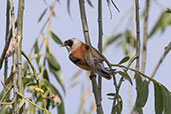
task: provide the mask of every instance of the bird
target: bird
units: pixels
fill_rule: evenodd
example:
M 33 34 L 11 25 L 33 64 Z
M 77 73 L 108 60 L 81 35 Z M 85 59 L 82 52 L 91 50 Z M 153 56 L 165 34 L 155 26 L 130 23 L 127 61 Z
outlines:
M 112 78 L 112 74 L 114 74 L 115 69 L 110 70 L 104 67 L 104 63 L 103 65 L 104 60 L 94 48 L 90 46 L 75 38 L 71 38 L 65 41 L 64 42 L 63 46 L 61 47 L 66 47 L 68 51 L 69 55 L 69 59 L 76 65 L 81 68 L 87 71 L 93 72 L 99 75 L 100 76 L 104 77 L 106 79 L 110 80 Z

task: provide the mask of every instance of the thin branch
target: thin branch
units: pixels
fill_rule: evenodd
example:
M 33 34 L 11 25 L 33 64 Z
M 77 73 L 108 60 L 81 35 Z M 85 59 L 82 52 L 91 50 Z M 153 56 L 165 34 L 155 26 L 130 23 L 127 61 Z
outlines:
M 147 35 L 148 27 L 148 20 L 149 10 L 150 4 L 150 0 L 146 0 L 145 17 L 144 15 L 144 34 L 143 45 L 142 60 L 141 72 L 144 73 L 145 71 L 146 62 L 147 50 L 147 37 L 148 33 Z
M 136 9 L 135 7 L 136 19 L 136 36 L 137 40 L 136 51 L 136 57 L 137 55 L 136 64 L 136 70 L 139 70 L 139 66 L 140 62 L 139 64 L 140 52 L 140 24 L 139 20 L 140 22 L 139 17 L 139 0 L 135 0 L 135 5 Z
M 118 64 L 111 64 L 111 66 L 123 68 L 133 71 L 138 73 L 142 76 L 150 80 L 151 81 L 156 82 L 158 81 L 156 81 L 150 77 L 146 75 L 139 71 L 132 68 L 128 67 Z
M 5 39 L 5 43 L 7 43 L 7 37 L 9 32 L 10 20 L 10 10 L 9 1 L 7 0 L 6 14 L 6 32 Z M 8 72 L 8 59 L 5 59 L 4 72 L 4 83 L 6 81 L 8 73 L 7 70 Z
M 10 86 L 7 90 L 6 92 L 2 97 L 0 101 L 3 102 L 3 101 L 10 91 L 13 87 L 14 86 Z M 2 83 L 2 82 L 1 81 L 1 83 Z
M 153 78 L 155 75 L 159 67 L 163 61 L 170 50 L 166 50 L 168 51 L 164 50 L 166 51 L 164 52 L 159 61 L 156 65 L 150 77 Z
M 103 42 L 102 38 L 103 34 L 102 18 L 102 0 L 99 0 L 98 3 L 98 25 L 99 31 L 98 30 L 99 34 L 98 38 L 99 36 L 98 43 L 98 48 L 101 53 L 102 53 L 102 46 Z M 102 93 L 101 94 L 102 87 L 102 77 L 100 76 L 98 76 L 98 88 L 101 101 L 102 99 L 101 95 Z
M 16 91 L 17 94 L 26 100 L 33 105 L 40 109 L 40 110 L 47 111 L 46 109 L 41 107 L 34 103 L 23 95 L 21 93 L 17 92 Z
M 13 57 L 12 62 L 13 60 L 12 65 L 12 70 L 13 76 L 12 80 L 14 88 L 14 93 L 13 91 L 14 95 L 14 99 L 16 99 L 17 95 L 16 97 L 17 86 L 16 81 L 17 81 L 16 76 L 16 53 L 13 53 Z M 11 14 L 11 19 L 12 23 L 11 21 L 12 35 L 13 40 L 15 43 L 15 35 L 16 37 L 15 32 L 15 22 L 14 9 L 13 0 L 9 0 L 10 4 Z M 14 114 L 17 114 L 17 100 L 15 100 L 14 103 L 13 107 L 14 111 Z
M 18 78 L 19 92 L 23 94 L 24 96 L 24 88 L 22 76 L 22 60 L 21 56 L 22 46 L 23 30 L 23 18 L 24 4 L 24 0 L 19 0 L 18 9 L 17 24 L 17 38 L 18 44 L 17 53 L 17 57 L 18 73 Z M 20 111 L 20 113 L 25 114 L 26 112 L 25 105 L 23 105 Z
M 85 8 L 84 4 L 84 0 L 79 0 L 80 12 L 82 24 L 83 31 L 85 40 L 86 43 L 91 46 L 91 44 L 89 34 L 87 21 L 86 16 Z
M 84 4 L 84 0 L 79 0 L 80 12 L 82 24 L 84 35 L 85 40 L 86 44 L 87 44 L 91 46 L 90 38 L 89 35 L 87 22 L 86 17 L 85 9 Z M 90 77 L 92 84 L 93 91 L 94 95 L 97 108 L 97 114 L 103 114 L 103 110 L 101 104 L 101 99 L 99 93 L 97 84 L 96 79 L 96 75 L 95 77 L 94 73 L 91 73 Z
M 119 91 L 122 83 L 124 80 L 124 79 L 125 78 L 121 77 L 118 84 L 116 93 L 114 94 L 116 94 L 113 101 L 113 104 L 112 108 L 113 106 L 112 110 L 112 114 L 113 114 L 115 110 L 114 111 L 115 107 L 115 104 L 117 99 L 119 95 Z M 134 61 L 135 60 L 137 59 L 137 56 L 135 56 L 131 58 L 129 62 L 127 67 L 130 67 L 131 65 Z M 126 73 L 128 70 L 129 69 L 126 69 Z

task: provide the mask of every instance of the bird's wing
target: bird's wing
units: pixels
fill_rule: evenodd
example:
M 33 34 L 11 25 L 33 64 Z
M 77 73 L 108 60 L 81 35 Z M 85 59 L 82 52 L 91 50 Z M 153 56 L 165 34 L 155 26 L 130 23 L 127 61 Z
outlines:
M 102 76 L 107 79 L 109 79 L 107 80 L 111 79 L 111 72 L 110 72 L 106 69 L 104 68 L 103 61 L 104 61 L 102 57 L 96 52 L 97 51 L 92 48 L 88 48 L 90 49 L 87 49 L 85 56 L 85 59 L 88 65 L 92 68 L 94 72 L 101 76 Z

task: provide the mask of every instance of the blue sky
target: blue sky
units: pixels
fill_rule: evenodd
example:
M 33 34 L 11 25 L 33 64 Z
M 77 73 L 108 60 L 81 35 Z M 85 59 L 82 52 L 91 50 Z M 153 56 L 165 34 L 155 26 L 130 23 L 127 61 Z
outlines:
M 66 114 L 73 114 L 77 113 L 78 106 L 79 106 L 82 88 L 87 86 L 91 86 L 86 75 L 85 71 L 81 74 L 79 78 L 82 84 L 80 84 L 74 88 L 70 88 L 70 80 L 73 75 L 79 68 L 72 64 L 68 58 L 68 52 L 63 48 L 56 44 L 50 39 L 50 46 L 54 55 L 60 64 L 62 69 L 62 73 L 64 77 L 64 82 L 66 89 L 65 104 Z M 51 27 L 53 32 L 57 34 L 61 39 L 63 41 L 69 38 L 74 37 L 84 41 L 81 22 L 80 17 L 78 1 L 71 1 L 71 19 L 67 13 L 66 4 L 66 0 L 64 1 L 61 0 L 59 4 L 57 2 L 55 9 L 56 14 L 56 18 L 53 18 Z M 24 19 L 23 50 L 28 54 L 45 20 L 49 13 L 47 13 L 41 22 L 37 24 L 37 21 L 40 15 L 46 7 L 42 0 L 37 1 L 29 0 L 25 1 Z M 159 32 L 152 37 L 148 42 L 147 65 L 145 74 L 150 75 L 159 59 L 164 51 L 164 47 L 171 41 L 170 35 L 171 31 L 171 27 L 168 27 L 163 34 Z M 104 40 L 112 33 L 115 26 L 120 19 L 124 13 L 130 6 L 134 2 L 127 0 L 122 1 L 120 0 L 115 1 L 121 12 L 119 14 L 112 6 L 111 9 L 113 17 L 111 20 L 109 10 L 105 1 L 103 1 L 103 20 Z M 86 4 L 88 21 L 89 29 L 90 33 L 91 41 L 94 47 L 97 47 L 98 35 L 97 10 L 97 0 L 95 1 L 91 0 L 95 8 L 92 8 Z M 170 75 L 171 61 L 171 53 L 168 54 L 164 61 L 161 65 L 154 78 L 158 81 L 166 86 L 171 91 Z M 132 103 L 133 105 L 135 101 L 135 86 L 130 86 L 126 80 L 121 89 L 120 94 L 122 97 L 124 102 L 123 109 L 123 114 L 129 113 Z M 162 10 L 164 11 L 166 7 L 170 7 L 171 1 L 167 0 L 158 1 L 163 5 L 159 6 L 156 2 L 152 1 L 150 10 L 149 23 L 149 30 L 151 30 Z M 112 103 L 109 99 L 108 101 L 106 94 L 114 91 L 113 82 L 103 79 L 103 89 L 102 102 L 104 109 L 105 114 L 110 114 Z M 122 49 L 114 45 L 109 47 L 103 54 L 108 58 L 111 63 L 118 63 L 124 56 Z M 2 52 L 4 46 L 5 26 L 5 13 L 6 5 L 4 0 L 0 0 L 0 5 L 1 9 L 0 14 L 0 38 L 1 36 L 0 45 L 0 52 Z M 147 104 L 144 108 L 144 114 L 150 114 L 154 113 L 154 100 L 153 85 L 151 82 L 150 87 L 150 92 Z M 89 105 L 92 100 L 94 100 L 91 90 L 86 99 L 86 103 L 85 105 L 86 109 L 89 109 Z M 129 26 L 127 18 L 124 22 L 123 20 L 121 27 L 116 31 L 113 32 L 117 33 L 125 30 L 125 26 Z M 140 14 L 142 14 L 144 7 L 144 1 L 140 1 Z M 58 86 L 53 80 L 51 77 L 51 82 Z M 143 21 L 141 21 L 140 25 L 142 30 Z M 1 78 L 3 76 L 3 71 L 0 71 Z M 2 90 L 2 86 L 0 86 L 0 91 Z M 56 112 L 56 110 L 52 110 L 52 112 Z M 141 39 L 143 38 L 141 32 Z M 17 8 L 14 9 L 17 11 Z

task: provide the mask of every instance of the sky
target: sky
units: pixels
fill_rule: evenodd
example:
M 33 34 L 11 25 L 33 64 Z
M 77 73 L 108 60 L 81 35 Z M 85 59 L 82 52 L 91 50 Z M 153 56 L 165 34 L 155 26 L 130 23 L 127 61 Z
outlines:
M 78 80 L 81 80 L 82 85 L 81 83 L 74 88 L 70 88 L 71 79 L 75 72 L 80 69 L 73 64 L 72 64 L 68 58 L 68 53 L 66 49 L 62 48 L 51 40 L 50 41 L 50 46 L 53 53 L 61 66 L 64 82 L 66 89 L 66 95 L 64 98 L 65 104 L 66 114 L 76 114 L 80 103 L 80 98 L 81 96 L 80 91 L 82 91 L 84 87 L 91 86 L 85 71 L 79 76 Z M 82 26 L 80 18 L 79 6 L 78 1 L 71 1 L 71 17 L 68 15 L 67 10 L 66 0 L 60 0 L 60 4 L 56 3 L 55 9 L 56 17 L 52 19 L 52 24 L 51 28 L 54 33 L 58 35 L 61 40 L 64 41 L 69 38 L 74 37 L 84 41 L 84 38 L 82 30 Z M 37 21 L 41 14 L 47 6 L 44 4 L 43 0 L 35 1 L 31 0 L 27 0 L 25 3 L 24 15 L 23 46 L 23 50 L 27 53 L 29 53 L 32 46 L 46 18 L 49 14 L 48 12 L 39 24 Z M 119 0 L 114 0 L 121 12 L 119 14 L 111 5 L 112 16 L 111 20 L 109 10 L 105 1 L 103 1 L 103 24 L 104 36 L 103 34 L 104 41 L 112 33 L 118 33 L 124 30 L 126 26 L 129 26 L 127 19 L 121 23 L 121 27 L 117 30 L 113 31 L 115 26 L 123 15 L 133 2 L 134 1 L 126 0 L 123 1 Z M 164 51 L 164 47 L 171 41 L 170 35 L 171 31 L 171 27 L 168 27 L 162 35 L 159 31 L 148 42 L 147 61 L 147 65 L 145 74 L 150 75 L 154 68 L 156 64 L 159 60 Z M 87 10 L 88 23 L 91 41 L 93 46 L 97 48 L 98 35 L 97 10 L 97 0 L 95 1 L 91 0 L 95 8 L 91 8 L 86 2 L 85 6 Z M 170 75 L 171 61 L 171 53 L 168 53 L 165 59 L 161 65 L 154 78 L 159 82 L 163 84 L 171 91 Z M 123 107 L 123 114 L 129 113 L 131 107 L 135 101 L 135 82 L 133 87 L 126 80 L 121 88 L 120 93 L 124 102 Z M 150 10 L 149 23 L 149 31 L 151 30 L 161 12 L 161 8 L 164 11 L 167 6 L 168 8 L 170 3 L 171 5 L 171 1 L 167 0 L 158 1 L 161 5 L 153 1 L 152 2 Z M 112 101 L 107 98 L 106 94 L 114 91 L 113 82 L 103 79 L 103 87 L 102 102 L 104 113 L 106 114 L 110 113 L 112 105 Z M 108 47 L 104 54 L 108 59 L 112 63 L 118 63 L 124 56 L 122 49 L 115 45 L 111 45 L 113 46 Z M 0 52 L 1 54 L 4 46 L 5 26 L 5 13 L 6 5 L 5 0 L 1 0 L 0 3 L 1 10 L 0 13 Z M 147 103 L 144 108 L 144 114 L 154 114 L 154 96 L 153 85 L 151 82 L 149 90 L 150 91 Z M 88 111 L 90 103 L 94 98 L 90 88 L 90 92 L 86 99 L 85 107 Z M 140 1 L 140 14 L 142 14 L 144 7 L 144 1 Z M 52 77 L 50 81 L 56 85 L 56 82 L 54 82 Z M 3 72 L 1 69 L 0 74 L 3 78 Z M 141 21 L 140 25 L 142 28 L 143 22 Z M 52 112 L 56 112 L 56 110 L 49 110 Z M 143 37 L 141 32 L 141 42 Z M 2 86 L 0 86 L 0 91 L 2 91 Z M 15 12 L 17 9 L 15 6 Z M 0 80 L 4 80 L 1 77 Z M 14 4 L 17 6 L 17 3 Z

